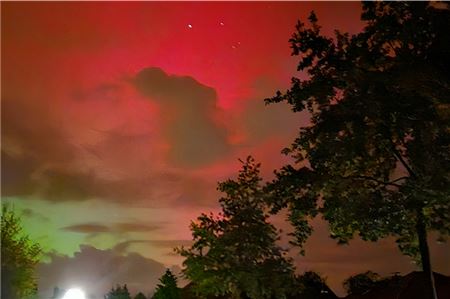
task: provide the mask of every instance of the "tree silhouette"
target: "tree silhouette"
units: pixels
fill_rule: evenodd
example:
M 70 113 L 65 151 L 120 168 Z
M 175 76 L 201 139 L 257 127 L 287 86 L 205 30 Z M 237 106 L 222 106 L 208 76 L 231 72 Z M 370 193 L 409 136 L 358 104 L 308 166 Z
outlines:
M 327 285 L 325 279 L 321 277 L 317 272 L 307 271 L 301 275 L 296 278 L 296 282 L 298 286 L 299 292 L 298 297 L 304 299 L 321 299 L 338 298 L 331 290 Z
M 368 272 L 358 274 L 350 277 L 344 281 L 343 285 L 348 294 L 361 295 L 372 289 L 381 279 L 378 274 L 371 271 L 366 271 Z
M 4 204 L 2 205 L 1 226 L 1 298 L 17 299 L 30 298 L 37 294 L 37 284 L 35 274 L 35 268 L 40 259 L 41 253 L 41 248 L 39 244 L 32 242 L 29 238 L 23 231 L 20 219 L 11 208 Z
M 268 222 L 269 214 L 265 212 L 264 195 L 260 182 L 259 171 L 260 164 L 255 163 L 254 158 L 248 157 L 239 173 L 237 180 L 228 180 L 219 184 L 218 189 L 226 195 L 219 200 L 223 212 L 217 216 L 202 214 L 191 226 L 194 243 L 189 249 L 182 248 L 177 250 L 185 257 L 183 273 L 192 281 L 197 292 L 204 296 L 211 295 L 230 295 L 234 298 L 284 298 L 291 290 L 293 279 L 293 267 L 289 259 L 285 258 L 282 250 L 276 243 L 278 236 L 277 231 L 273 225 Z
M 177 285 L 177 279 L 175 275 L 168 269 L 167 269 L 164 275 L 159 279 L 160 283 L 158 284 L 154 294 L 152 298 L 155 299 L 177 299 L 181 298 L 180 294 L 180 290 Z
M 136 299 L 147 299 L 145 295 L 141 292 L 140 292 L 133 298 Z
M 444 237 L 450 234 L 450 128 L 450 38 L 446 28 L 450 27 L 450 11 L 446 3 L 443 8 L 424 2 L 364 2 L 362 19 L 367 24 L 361 33 L 351 36 L 346 33 L 336 32 L 336 39 L 321 36 L 317 18 L 313 12 L 309 18 L 310 28 L 299 22 L 290 43 L 294 54 L 301 56 L 297 70 L 306 72 L 310 77 L 304 81 L 293 77 L 291 88 L 284 93 L 278 92 L 268 103 L 284 101 L 292 105 L 293 111 L 309 111 L 311 125 L 301 128 L 299 136 L 285 152 L 295 158 L 296 162 L 277 171 L 277 179 L 266 188 L 272 195 L 273 213 L 287 207 L 289 211 L 289 219 L 296 228 L 295 243 L 302 245 L 312 230 L 307 220 L 321 212 L 329 224 L 331 235 L 341 243 L 347 243 L 356 233 L 364 240 L 375 241 L 386 236 L 395 236 L 401 251 L 420 262 L 433 286 L 433 279 L 427 241 L 427 231 L 434 230 Z M 435 288 L 431 287 L 430 296 L 436 298 Z
M 122 287 L 119 285 L 118 284 L 115 289 L 114 286 L 106 296 L 105 294 L 105 299 L 131 299 L 131 297 L 126 284 Z
M 346 290 L 349 295 L 362 295 L 367 293 L 370 291 L 375 292 L 382 290 L 393 290 L 397 289 L 401 292 L 402 285 L 404 288 L 404 282 L 401 280 L 407 278 L 409 280 L 408 276 L 415 275 L 414 272 L 409 274 L 404 277 L 400 276 L 399 273 L 395 273 L 394 275 L 386 277 L 380 277 L 377 273 L 370 271 L 366 272 L 362 273 L 351 276 L 343 282 L 344 289 Z M 416 294 L 419 298 L 423 294 Z

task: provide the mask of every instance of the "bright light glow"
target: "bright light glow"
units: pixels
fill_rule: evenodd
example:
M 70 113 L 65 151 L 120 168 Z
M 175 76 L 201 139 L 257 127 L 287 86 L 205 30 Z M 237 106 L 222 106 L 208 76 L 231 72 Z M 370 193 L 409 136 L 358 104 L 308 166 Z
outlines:
M 84 292 L 81 290 L 76 288 L 72 288 L 67 291 L 64 296 L 63 299 L 84 299 L 86 298 Z

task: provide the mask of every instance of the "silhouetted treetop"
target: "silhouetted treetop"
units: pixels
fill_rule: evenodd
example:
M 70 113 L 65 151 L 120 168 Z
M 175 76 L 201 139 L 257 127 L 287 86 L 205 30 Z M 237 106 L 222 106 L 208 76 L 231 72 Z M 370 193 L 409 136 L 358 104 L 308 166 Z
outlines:
M 376 273 L 371 271 L 367 271 L 367 272 L 354 275 L 350 277 L 344 281 L 343 285 L 348 294 L 353 294 L 360 295 L 365 293 L 370 290 L 381 280 L 380 276 Z
M 136 299 L 147 299 L 147 297 L 141 292 L 140 292 L 133 298 Z
M 169 270 L 171 269 L 167 269 L 165 273 L 159 280 L 160 283 L 158 284 L 154 294 L 152 298 L 155 299 L 176 299 L 181 298 L 180 291 L 177 284 L 177 277 Z
M 114 287 L 109 291 L 107 295 L 105 295 L 105 299 L 131 299 L 131 297 L 126 284 L 122 285 L 124 286 L 117 285 L 114 289 Z
M 39 244 L 30 240 L 29 236 L 24 233 L 20 217 L 17 214 L 10 206 L 2 203 L 1 226 L 1 291 L 2 297 L 12 299 L 30 298 L 37 294 L 37 279 L 35 275 L 35 269 L 40 260 L 42 250 Z
M 294 56 L 299 56 L 298 70 L 306 73 L 307 79 L 293 78 L 290 89 L 270 99 L 266 99 L 266 103 L 287 102 L 294 112 L 308 110 L 311 124 L 302 128 L 291 146 L 282 151 L 295 159 L 295 163 L 284 167 L 276 173 L 277 179 L 266 187 L 274 213 L 287 207 L 289 219 L 297 229 L 294 235 L 296 244 L 302 246 L 312 231 L 308 221 L 320 212 L 329 224 L 331 236 L 341 243 L 347 243 L 356 233 L 364 240 L 373 241 L 389 236 L 395 236 L 401 252 L 415 258 L 432 277 L 427 240 L 427 231 L 435 230 L 443 237 L 450 235 L 450 38 L 447 31 L 450 26 L 450 12 L 446 3 L 432 4 L 425 2 L 363 2 L 362 19 L 367 23 L 362 32 L 352 35 L 336 31 L 334 38 L 322 35 L 317 17 L 313 12 L 309 18 L 309 25 L 299 22 L 290 41 Z
M 293 281 L 293 267 L 290 259 L 284 257 L 284 250 L 277 245 L 278 233 L 275 227 L 268 222 L 269 214 L 266 210 L 259 169 L 260 165 L 249 156 L 246 161 L 242 161 L 243 165 L 236 180 L 228 180 L 219 184 L 218 189 L 226 194 L 219 200 L 222 210 L 218 216 L 202 214 L 191 226 L 194 243 L 189 249 L 182 248 L 177 251 L 186 258 L 184 262 L 184 273 L 192 282 L 193 289 L 203 296 L 214 295 L 228 295 L 234 298 L 284 298 L 292 291 Z

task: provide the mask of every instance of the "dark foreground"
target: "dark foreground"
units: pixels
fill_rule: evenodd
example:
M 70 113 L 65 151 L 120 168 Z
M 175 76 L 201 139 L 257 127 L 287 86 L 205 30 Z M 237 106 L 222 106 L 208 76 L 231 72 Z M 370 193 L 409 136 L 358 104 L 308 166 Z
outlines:
M 415 271 L 403 276 L 398 276 L 397 279 L 393 279 L 388 282 L 376 286 L 363 294 L 357 295 L 349 295 L 343 298 L 348 299 L 421 299 L 426 298 L 426 281 L 424 273 Z M 314 290 L 309 290 L 307 294 L 301 294 L 287 298 L 290 299 L 335 299 L 339 298 L 326 285 L 321 288 Z M 446 299 L 450 298 L 450 277 L 438 273 L 434 273 L 436 287 L 439 299 Z M 182 291 L 182 299 L 198 299 L 198 297 L 194 295 L 192 283 L 183 288 Z M 230 296 L 218 296 L 216 297 L 211 297 L 208 299 L 230 299 Z
M 378 286 L 362 295 L 350 295 L 344 298 L 349 299 L 418 299 L 427 298 L 427 293 L 426 278 L 424 272 L 411 272 L 405 276 L 399 277 L 398 281 L 393 281 L 390 283 L 383 286 Z M 446 299 L 450 298 L 450 277 L 438 273 L 434 273 L 434 277 L 438 296 L 439 299 Z

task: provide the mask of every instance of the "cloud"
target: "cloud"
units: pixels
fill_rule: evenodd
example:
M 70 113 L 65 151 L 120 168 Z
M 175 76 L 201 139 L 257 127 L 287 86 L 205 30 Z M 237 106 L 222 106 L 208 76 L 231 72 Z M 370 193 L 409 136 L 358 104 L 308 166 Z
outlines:
M 174 248 L 182 246 L 190 246 L 193 244 L 193 240 L 148 240 L 142 239 L 144 240 L 130 240 L 122 242 L 119 243 L 115 245 L 113 249 L 117 251 L 122 253 L 127 251 L 130 246 L 134 244 L 146 244 L 153 247 L 168 249 L 168 252 L 171 252 Z
M 160 247 L 170 247 L 172 248 L 178 246 L 190 246 L 194 243 L 193 242 L 192 240 L 152 240 L 151 243 L 153 246 Z
M 134 223 L 121 222 L 117 223 L 114 223 L 107 225 L 95 223 L 89 223 L 72 225 L 61 228 L 66 231 L 73 232 L 90 234 L 103 233 L 120 233 L 143 232 L 148 232 L 157 230 L 161 229 L 162 225 L 154 225 L 143 223 Z
M 83 171 L 72 169 L 67 165 L 66 166 L 44 169 L 41 161 L 28 157 L 14 158 L 3 152 L 2 153 L 3 158 L 2 169 L 2 196 L 28 196 L 33 195 L 34 197 L 54 202 L 75 201 L 94 199 L 101 199 L 120 203 L 125 201 L 129 204 L 135 204 L 143 200 L 152 198 L 154 183 L 154 176 L 150 176 L 138 178 L 109 179 L 101 178 L 91 171 Z
M 217 95 L 214 89 L 203 85 L 191 77 L 169 75 L 159 68 L 152 67 L 141 70 L 132 81 L 135 87 L 145 96 L 156 102 L 160 105 L 164 126 L 164 132 L 170 144 L 169 158 L 176 166 L 195 167 L 202 166 L 223 158 L 229 153 L 230 147 L 227 141 L 227 131 L 215 120 L 220 112 L 217 106 Z
M 47 169 L 66 165 L 74 159 L 75 149 L 68 141 L 59 127 L 57 118 L 46 105 L 39 105 L 40 100 L 26 101 L 25 96 L 19 91 L 11 91 L 10 84 L 5 84 L 5 94 L 2 93 L 2 116 L 2 147 L 1 151 L 2 161 L 1 171 L 2 195 L 6 196 L 29 195 L 38 189 L 41 184 L 38 178 L 41 172 L 45 172 Z
M 92 87 L 78 88 L 74 94 L 63 96 L 62 105 L 52 107 L 51 103 L 41 98 L 43 91 L 39 90 L 33 94 L 16 87 L 10 82 L 5 90 L 5 98 L 2 103 L 2 196 L 8 197 L 19 196 L 26 198 L 35 198 L 53 202 L 75 201 L 97 199 L 135 206 L 169 206 L 175 202 L 203 202 L 214 190 L 215 184 L 204 185 L 204 178 L 198 178 L 179 166 L 192 167 L 205 165 L 229 152 L 225 130 L 213 120 L 214 114 L 219 112 L 215 105 L 216 97 L 214 90 L 199 83 L 191 78 L 169 76 L 161 71 L 163 78 L 179 91 L 173 92 L 168 88 L 161 88 L 153 93 L 162 94 L 153 101 L 139 94 L 135 87 L 123 82 L 101 83 Z M 173 112 L 178 113 L 173 121 L 166 118 Z M 179 96 L 184 93 L 188 95 L 186 104 Z M 192 111 L 188 111 L 189 101 L 193 103 Z M 172 162 L 168 166 L 167 157 Z M 161 106 L 156 110 L 155 105 Z
M 173 186 L 178 176 L 168 169 L 162 168 L 161 158 L 163 150 L 160 144 L 151 103 L 140 96 L 134 88 L 123 82 L 115 80 L 98 83 L 91 83 L 86 86 L 68 85 L 61 89 L 55 87 L 66 83 L 55 84 L 50 89 L 48 78 L 33 68 L 31 78 L 14 74 L 18 67 L 11 64 L 2 78 L 2 93 L 1 128 L 2 142 L 1 157 L 2 161 L 1 174 L 2 196 L 11 197 L 35 198 L 54 202 L 75 201 L 95 199 L 138 205 L 158 200 L 162 205 L 178 196 L 162 189 L 174 190 Z M 55 74 L 51 74 L 52 78 L 56 78 Z
M 143 133 L 128 133 L 118 129 L 107 132 L 94 132 L 98 136 L 95 143 L 72 145 L 61 130 L 44 124 L 51 121 L 52 117 L 48 117 L 38 109 L 28 115 L 28 111 L 33 109 L 33 103 L 23 113 L 23 118 L 19 117 L 22 104 L 11 101 L 2 101 L 2 137 L 3 141 L 1 153 L 2 158 L 1 173 L 2 197 L 17 196 L 38 198 L 54 202 L 73 201 L 98 199 L 134 205 L 150 202 L 157 198 L 160 204 L 164 205 L 179 198 L 179 190 L 175 187 L 182 176 L 169 169 L 162 169 L 156 160 L 157 155 L 152 135 Z M 39 125 L 33 126 L 33 121 Z
M 2 147 L 1 154 L 1 174 L 2 196 L 14 196 L 27 195 L 33 192 L 36 187 L 36 182 L 33 181 L 31 177 L 37 166 L 37 161 L 30 157 L 14 157 L 7 153 Z
M 131 293 L 134 294 L 140 291 L 146 294 L 150 293 L 156 285 L 160 276 L 164 273 L 165 269 L 164 265 L 152 259 L 144 257 L 136 253 L 130 253 L 126 255 L 122 255 L 111 249 L 105 250 L 97 249 L 91 246 L 81 245 L 79 252 L 76 252 L 73 257 L 50 254 L 50 263 L 40 263 L 38 267 L 39 286 L 39 290 L 41 298 L 47 298 L 51 297 L 54 286 L 65 289 L 76 286 L 82 288 L 88 294 L 92 294 L 99 299 L 110 290 L 111 286 L 126 283 Z
M 141 223 L 129 223 L 123 222 L 125 223 L 118 223 L 114 224 L 112 228 L 113 228 L 114 231 L 123 232 L 147 232 L 156 230 L 161 229 L 161 225 L 152 225 Z
M 69 141 L 60 127 L 60 119 L 50 107 L 43 100 L 38 97 L 33 100 L 26 100 L 27 95 L 20 92 L 15 92 L 13 96 L 10 90 L 12 87 L 5 84 L 5 96 L 2 90 L 2 136 L 4 143 L 2 147 L 2 151 L 15 158 L 20 157 L 27 157 L 31 159 L 39 160 L 40 164 L 56 164 L 65 163 L 73 159 L 75 154 L 75 148 Z
M 77 153 L 77 148 L 70 140 L 62 125 L 63 114 L 59 113 L 58 103 L 54 103 L 54 106 L 43 98 L 43 91 L 31 84 L 29 88 L 20 88 L 16 86 L 18 82 L 10 82 L 12 76 L 5 76 L 4 91 L 2 89 L 2 147 L 1 151 L 2 161 L 1 172 L 2 196 L 26 196 L 40 194 L 51 199 L 64 200 L 68 198 L 84 196 L 92 181 L 89 175 L 77 175 L 80 171 L 73 166 Z
M 93 224 L 82 224 L 67 226 L 61 229 L 63 230 L 71 232 L 84 233 L 89 233 L 89 234 L 93 233 L 110 232 L 110 228 L 109 227 L 105 225 L 97 224 L 91 223 Z

